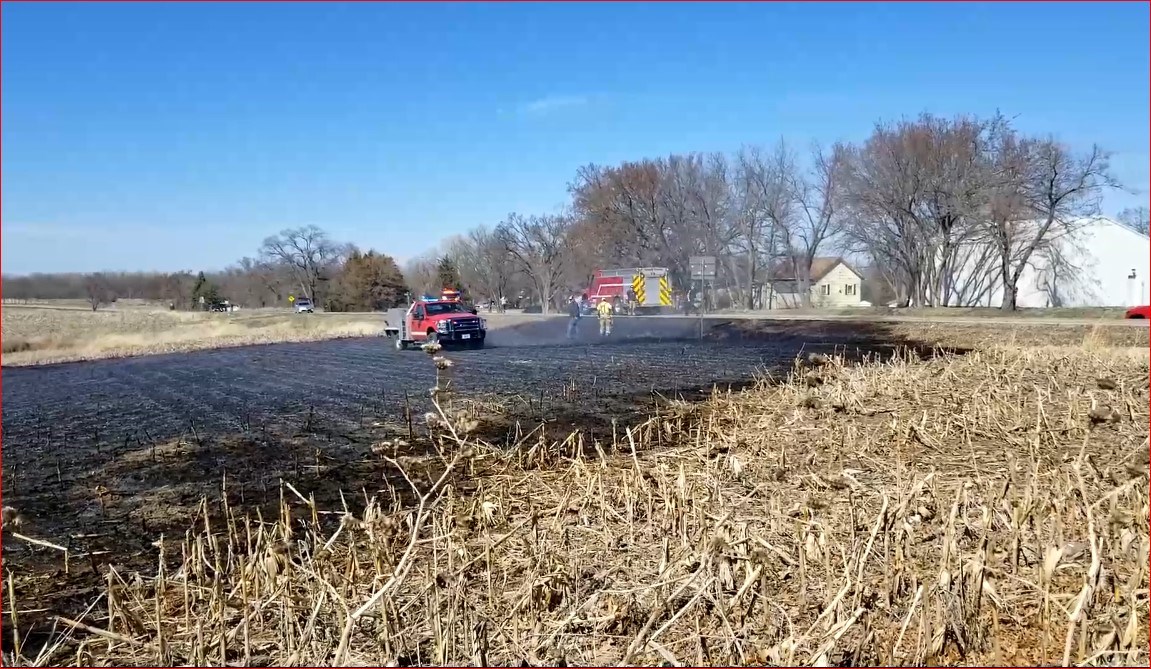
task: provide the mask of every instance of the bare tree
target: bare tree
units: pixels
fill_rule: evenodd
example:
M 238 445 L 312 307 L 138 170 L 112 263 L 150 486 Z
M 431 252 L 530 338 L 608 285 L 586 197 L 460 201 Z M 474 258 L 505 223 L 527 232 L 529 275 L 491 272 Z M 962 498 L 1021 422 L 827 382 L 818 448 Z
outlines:
M 410 259 L 404 265 L 403 274 L 410 289 L 416 293 L 423 294 L 439 290 L 443 287 L 438 285 L 438 266 L 439 258 L 443 256 L 437 249 Z
M 497 301 L 508 295 L 514 270 L 512 260 L 504 243 L 493 231 L 481 226 L 470 231 L 465 235 L 452 238 L 447 243 L 447 252 L 455 261 L 463 282 L 469 291 L 474 295 Z
M 1073 235 L 1090 221 L 1087 217 L 1097 213 L 1103 190 L 1118 186 L 1110 173 L 1107 153 L 1096 146 L 1083 155 L 1076 155 L 1067 147 L 1052 139 L 1017 139 L 1013 132 L 1005 131 L 999 139 L 996 173 L 998 187 L 992 202 L 988 219 L 991 236 L 999 254 L 1000 276 L 1003 293 L 1000 308 L 1008 312 L 1017 309 L 1019 280 L 1036 252 L 1045 250 Z
M 805 306 L 810 306 L 811 296 L 810 285 L 812 264 L 829 241 L 839 236 L 843 229 L 843 217 L 839 209 L 842 198 L 842 183 L 843 167 L 847 157 L 847 150 L 842 144 L 836 144 L 827 152 L 817 145 L 811 150 L 811 166 L 804 175 L 793 169 L 783 172 L 790 197 L 794 203 L 794 220 L 781 228 Z
M 1117 218 L 1120 222 L 1134 230 L 1145 235 L 1149 233 L 1149 225 L 1151 225 L 1151 215 L 1147 206 L 1140 206 L 1139 207 L 1127 208 L 1118 213 Z
M 771 155 L 765 156 L 760 147 L 745 147 L 737 154 L 735 174 L 733 181 L 734 221 L 735 232 L 731 245 L 732 253 L 728 263 L 734 268 L 740 264 L 742 271 L 733 271 L 737 292 L 743 293 L 743 300 L 748 308 L 753 307 L 754 286 L 763 279 L 760 272 L 766 263 L 770 272 L 774 269 L 780 249 L 786 247 L 787 227 L 792 224 L 794 211 L 787 187 L 794 167 L 793 159 L 786 145 L 781 141 Z
M 957 276 L 972 270 L 964 264 L 980 257 L 969 252 L 983 229 L 977 224 L 986 213 L 984 148 L 990 133 L 1004 122 L 998 117 L 987 122 L 965 116 L 947 120 L 923 114 L 918 120 L 878 126 L 861 148 L 841 149 L 837 160 L 843 167 L 841 186 L 852 223 L 844 228 L 846 240 L 852 242 L 853 250 L 867 252 L 879 266 L 884 267 L 903 305 L 948 304 L 954 297 Z
M 895 290 L 897 302 L 904 306 L 920 302 L 923 294 L 924 248 L 928 245 L 919 205 L 925 197 L 926 186 L 921 176 L 922 171 L 916 161 L 909 123 L 896 126 L 877 125 L 871 137 L 861 146 L 852 148 L 846 157 L 844 174 L 845 201 L 851 209 L 851 224 L 845 231 L 852 250 L 870 256 L 874 265 L 882 269 L 884 278 Z
M 580 169 L 575 180 L 569 187 L 575 219 L 571 237 L 579 242 L 572 245 L 572 280 L 587 281 L 593 269 L 616 266 L 664 266 L 669 269 L 673 283 L 681 286 L 688 278 L 687 259 L 694 254 L 714 255 L 725 259 L 720 268 L 730 278 L 740 278 L 739 263 L 730 257 L 731 245 L 738 235 L 732 223 L 733 209 L 739 205 L 732 198 L 728 158 L 723 155 L 694 153 L 625 163 L 614 167 L 588 166 Z
M 335 242 L 321 229 L 313 225 L 299 228 L 282 230 L 279 235 L 266 238 L 260 250 L 260 254 L 264 260 L 281 264 L 290 270 L 294 279 L 306 297 L 315 301 L 317 290 L 329 270 L 334 266 L 342 262 L 348 251 L 347 246 Z
M 497 227 L 496 234 L 508 252 L 519 265 L 521 270 L 531 278 L 540 300 L 543 313 L 547 314 L 562 284 L 567 250 L 567 234 L 571 226 L 571 218 L 565 215 L 523 216 L 512 213 Z
M 86 276 L 84 283 L 85 291 L 87 300 L 94 312 L 98 310 L 99 306 L 110 303 L 114 298 L 111 288 L 111 285 L 106 275 L 102 273 L 95 273 Z

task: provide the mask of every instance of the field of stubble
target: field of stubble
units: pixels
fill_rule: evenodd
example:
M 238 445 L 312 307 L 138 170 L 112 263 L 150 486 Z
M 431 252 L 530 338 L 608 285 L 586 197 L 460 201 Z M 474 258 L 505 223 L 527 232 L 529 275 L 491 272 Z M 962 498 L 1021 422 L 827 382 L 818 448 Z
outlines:
M 329 314 L 297 315 L 281 310 L 260 310 L 231 313 L 214 313 L 169 311 L 153 307 L 102 309 L 96 312 L 74 305 L 6 305 L 2 309 L 3 366 L 18 366 L 125 357 L 132 355 L 168 353 L 278 342 L 311 341 L 378 334 L 383 328 L 382 318 L 369 314 Z
M 853 334 L 869 343 L 857 351 L 842 340 L 856 324 L 790 334 L 749 323 L 716 327 L 702 344 L 641 342 L 610 351 L 584 347 L 408 354 L 413 389 L 400 404 L 358 410 L 354 421 L 332 408 L 211 432 L 186 429 L 177 437 L 53 445 L 30 432 L 21 470 L 11 471 L 8 387 L 5 383 L 5 566 L 10 575 L 3 623 L 5 660 L 23 664 L 173 664 L 402 666 L 420 664 L 1037 664 L 1125 665 L 1148 662 L 1148 358 L 1146 330 L 908 326 Z M 480 355 L 513 355 L 526 359 L 592 360 L 568 376 L 528 375 L 504 388 L 482 385 L 503 364 L 475 371 Z M 706 386 L 707 368 L 727 364 L 735 389 L 663 399 L 654 386 Z M 893 353 L 883 342 L 955 346 L 958 350 Z M 647 364 L 625 369 L 623 361 L 669 346 Z

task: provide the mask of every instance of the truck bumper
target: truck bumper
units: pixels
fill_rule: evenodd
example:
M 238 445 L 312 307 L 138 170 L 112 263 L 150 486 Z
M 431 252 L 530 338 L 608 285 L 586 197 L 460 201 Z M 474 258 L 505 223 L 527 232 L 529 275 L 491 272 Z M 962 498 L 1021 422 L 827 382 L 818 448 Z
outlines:
M 454 344 L 471 344 L 484 341 L 486 337 L 485 331 L 463 333 L 448 331 L 449 332 L 438 333 L 438 339 L 441 343 Z

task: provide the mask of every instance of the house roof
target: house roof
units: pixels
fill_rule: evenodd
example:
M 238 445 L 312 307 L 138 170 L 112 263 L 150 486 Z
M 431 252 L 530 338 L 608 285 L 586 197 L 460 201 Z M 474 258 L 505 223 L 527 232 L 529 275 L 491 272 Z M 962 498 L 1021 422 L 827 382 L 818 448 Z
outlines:
M 861 279 L 863 275 L 849 264 L 841 257 L 815 257 L 812 262 L 810 270 L 810 282 L 816 283 L 823 279 L 834 269 L 841 264 Z M 772 281 L 797 281 L 790 260 L 777 265 L 771 273 Z
M 1096 217 L 1092 217 L 1092 221 L 1096 223 L 1106 223 L 1120 228 L 1126 231 L 1143 238 L 1147 238 L 1149 235 L 1130 226 L 1116 219 L 1103 216 L 1098 216 Z

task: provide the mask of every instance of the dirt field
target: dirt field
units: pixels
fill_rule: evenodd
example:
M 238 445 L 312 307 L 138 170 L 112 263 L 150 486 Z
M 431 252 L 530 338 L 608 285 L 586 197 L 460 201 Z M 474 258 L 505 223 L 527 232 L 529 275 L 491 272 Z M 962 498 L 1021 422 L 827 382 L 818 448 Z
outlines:
M 503 331 L 489 351 L 449 351 L 442 371 L 422 352 L 396 353 L 371 340 L 282 345 L 5 371 L 3 401 L 4 501 L 24 517 L 5 529 L 4 565 L 13 575 L 18 639 L 6 604 L 4 650 L 41 663 L 354 664 L 362 666 L 459 663 L 942 664 L 1137 663 L 1147 663 L 1147 329 L 990 327 L 722 322 L 693 340 L 692 322 L 628 325 L 617 342 L 584 341 L 562 346 L 562 323 L 529 322 Z M 424 425 L 434 386 L 445 414 Z M 717 380 L 734 387 L 706 400 L 699 391 Z M 889 360 L 894 344 L 918 346 L 918 354 Z M 954 347 L 950 354 L 921 361 L 932 345 Z M 662 400 L 652 390 L 684 394 L 685 402 Z M 817 354 L 799 369 L 790 365 L 796 354 Z M 59 546 L 31 545 L 16 534 Z
M 5 367 L 68 361 L 123 357 L 129 355 L 165 353 L 252 344 L 298 341 L 309 341 L 376 334 L 383 329 L 382 319 L 368 314 L 342 315 L 298 315 L 280 312 L 245 312 L 234 314 L 218 314 L 162 311 L 151 309 L 92 310 L 14 306 L 5 305 L 2 314 L 3 362 Z

